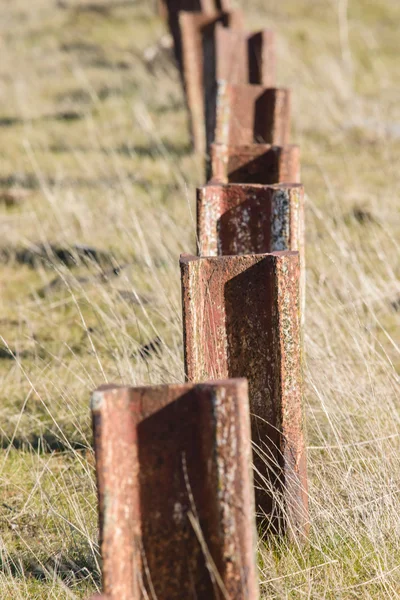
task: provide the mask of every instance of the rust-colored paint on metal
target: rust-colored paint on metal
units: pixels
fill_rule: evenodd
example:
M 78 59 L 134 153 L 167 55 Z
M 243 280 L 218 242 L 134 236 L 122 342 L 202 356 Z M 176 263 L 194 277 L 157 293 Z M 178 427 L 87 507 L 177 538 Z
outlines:
M 218 87 L 216 113 L 216 123 L 215 140 L 217 144 L 236 145 L 246 145 L 256 143 L 264 143 L 283 146 L 289 144 L 290 132 L 291 106 L 291 91 L 283 88 L 268 88 L 257 85 L 236 84 L 220 81 Z
M 254 451 L 256 508 L 261 521 L 268 524 L 273 531 L 285 532 L 296 540 L 306 536 L 308 531 L 308 511 L 306 461 L 303 427 L 301 359 L 299 316 L 299 256 L 297 252 L 276 252 L 269 254 L 238 256 L 198 257 L 182 255 L 181 262 L 185 368 L 188 381 L 216 379 L 228 377 L 246 377 L 248 381 Z
M 225 381 L 135 388 L 105 386 L 92 394 L 92 407 L 100 517 L 100 537 L 104 593 L 112 600 L 141 600 L 152 597 L 163 600 L 223 600 L 227 597 L 237 600 L 258 599 L 255 557 L 254 491 L 252 477 L 250 423 L 247 382 L 243 379 Z
M 259 84 L 266 87 L 271 87 L 275 85 L 276 72 L 275 35 L 273 31 L 267 30 L 251 33 L 217 24 L 215 28 L 215 36 L 204 36 L 204 62 L 205 66 L 204 75 L 205 117 L 207 145 L 207 153 L 209 153 L 210 144 L 214 141 L 216 122 L 216 103 L 218 82 L 223 81 L 235 84 Z
M 304 259 L 304 187 L 299 184 L 277 184 L 269 186 L 254 184 L 209 184 L 197 189 L 197 226 L 198 256 L 206 256 L 256 254 L 288 250 L 299 251 L 301 265 Z
M 211 181 L 217 181 L 223 183 L 245 183 L 269 185 L 279 183 L 300 183 L 300 151 L 297 145 L 273 146 L 266 144 L 235 145 L 211 144 Z
M 182 45 L 183 79 L 186 93 L 193 144 L 196 151 L 203 154 L 206 148 L 204 86 L 204 70 L 212 68 L 209 53 L 214 47 L 215 28 L 218 23 L 233 29 L 243 29 L 244 25 L 243 15 L 239 10 L 214 14 L 187 12 L 179 12 L 180 33 Z

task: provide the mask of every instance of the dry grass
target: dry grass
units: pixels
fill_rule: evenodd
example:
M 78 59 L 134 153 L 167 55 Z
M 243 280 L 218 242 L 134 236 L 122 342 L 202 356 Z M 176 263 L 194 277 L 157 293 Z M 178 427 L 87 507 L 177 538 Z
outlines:
M 2 387 L 0 485 L 1 553 L 0 598 L 81 598 L 99 585 L 96 505 L 88 398 L 90 390 L 105 381 L 138 383 L 182 381 L 180 302 L 178 254 L 194 250 L 194 186 L 202 182 L 202 162 L 190 153 L 184 106 L 177 73 L 159 42 L 165 30 L 148 2 L 94 3 L 2 0 L 0 88 L 1 318 L 0 378 Z M 393 0 L 315 0 L 252 1 L 244 4 L 249 27 L 272 26 L 279 32 L 280 83 L 295 88 L 294 140 L 302 146 L 303 181 L 307 191 L 307 312 L 305 336 L 306 388 L 312 533 L 308 548 L 259 546 L 262 588 L 267 598 L 393 598 L 400 593 L 399 349 L 397 332 L 400 311 L 398 178 L 396 159 L 400 151 L 400 119 L 398 49 L 399 4 Z M 53 247 L 71 248 L 82 243 L 108 253 L 97 261 L 79 258 L 74 249 L 77 266 L 65 266 L 52 251 Z M 157 337 L 161 340 L 159 353 L 144 359 L 137 350 Z

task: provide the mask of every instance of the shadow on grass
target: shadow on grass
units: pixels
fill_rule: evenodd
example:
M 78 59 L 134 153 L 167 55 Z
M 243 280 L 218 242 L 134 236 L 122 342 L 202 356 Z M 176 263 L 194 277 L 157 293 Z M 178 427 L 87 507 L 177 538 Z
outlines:
M 122 144 L 113 151 L 121 155 L 132 157 L 132 156 L 147 157 L 159 157 L 160 155 L 167 154 L 176 157 L 182 157 L 191 154 L 192 150 L 190 145 L 187 143 L 175 143 L 166 141 L 159 143 L 153 142 L 149 144 L 139 145 Z
M 44 267 L 52 268 L 60 264 L 70 268 L 81 266 L 86 266 L 97 265 L 97 267 L 107 267 L 107 270 L 103 272 L 104 276 L 117 275 L 120 273 L 121 267 L 111 252 L 80 244 L 75 244 L 68 247 L 57 246 L 52 244 L 38 244 L 23 248 L 7 247 L 0 248 L 0 263 L 7 264 L 14 261 L 18 264 L 28 266 L 34 269 L 40 265 Z
M 46 121 L 53 121 L 51 120 L 69 122 L 84 119 L 87 113 L 83 111 L 73 110 L 63 110 L 54 113 L 31 118 L 15 117 L 3 116 L 5 117 L 0 117 L 0 127 L 8 127 L 20 125 L 24 125 L 28 123 L 32 123 Z
M 154 112 L 159 115 L 166 114 L 173 112 L 177 112 L 185 109 L 185 105 L 183 101 L 184 100 L 176 100 L 166 104 L 160 105 L 154 107 Z M 188 151 L 191 151 L 191 149 L 188 145 Z
M 46 176 L 43 179 L 45 184 L 51 188 L 62 189 L 67 189 L 71 188 L 78 189 L 90 189 L 109 188 L 120 189 L 122 180 L 118 177 L 99 177 L 95 178 L 75 177 L 67 177 L 57 178 Z M 32 173 L 13 173 L 6 176 L 0 177 L 0 186 L 7 189 L 19 186 L 29 190 L 41 190 L 43 186 L 42 182 Z M 138 186 L 147 191 L 153 190 L 155 184 L 151 179 L 139 178 L 136 174 L 130 173 L 124 173 L 124 179 L 130 183 Z M 161 183 L 162 187 L 172 191 L 179 188 L 178 183 Z M 71 151 L 76 150 L 71 145 Z M 60 148 L 56 151 L 60 152 Z
M 33 558 L 22 558 L 17 555 L 0 556 L 0 573 L 17 578 L 24 577 L 22 578 L 31 577 L 43 581 L 48 579 L 54 581 L 55 578 L 59 578 L 67 585 L 74 585 L 78 581 L 86 581 L 100 586 L 101 576 L 96 566 L 94 558 L 90 555 L 91 549 L 87 547 L 86 552 L 82 547 L 82 555 L 71 557 L 60 552 L 47 557 Z
M 51 431 L 47 431 L 40 435 L 34 434 L 27 436 L 16 437 L 11 440 L 6 436 L 4 434 L 0 439 L 0 449 L 5 450 L 11 448 L 27 452 L 28 451 L 34 451 L 35 453 L 44 454 L 56 452 L 59 453 L 82 451 L 86 451 L 91 449 L 87 442 L 80 440 L 63 440 L 57 435 Z
M 100 2 L 88 2 L 77 4 L 72 3 L 67 0 L 57 0 L 57 8 L 65 10 L 69 10 L 76 14 L 85 13 L 94 13 L 102 16 L 109 17 L 113 9 L 130 8 L 139 4 L 143 4 L 143 0 L 141 2 L 138 0 L 113 0 L 107 4 Z

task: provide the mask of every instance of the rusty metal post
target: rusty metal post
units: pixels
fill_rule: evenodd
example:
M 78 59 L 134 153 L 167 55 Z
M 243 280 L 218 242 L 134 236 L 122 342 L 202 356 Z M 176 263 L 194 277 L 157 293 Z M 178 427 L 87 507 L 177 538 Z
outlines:
M 223 183 L 273 184 L 278 183 L 300 183 L 300 152 L 299 147 L 294 145 L 281 146 L 273 146 L 266 144 L 254 144 L 238 146 L 237 145 L 211 144 L 211 180 Z
M 244 25 L 242 12 L 237 11 L 213 14 L 186 12 L 179 13 L 180 32 L 182 45 L 183 78 L 187 99 L 191 131 L 195 150 L 200 153 L 205 153 L 206 139 L 204 114 L 205 110 L 204 91 L 204 70 L 211 68 L 209 53 L 213 49 L 216 24 L 220 23 L 225 27 L 229 27 L 233 29 L 242 29 Z
M 245 600 L 258 598 L 255 558 L 254 494 L 252 481 L 250 427 L 247 381 L 241 379 L 199 384 L 166 385 L 155 387 L 129 388 L 106 386 L 93 393 L 92 407 L 99 499 L 101 550 L 103 562 L 103 587 L 110 600 L 137 600 L 153 597 L 159 600 L 223 600 L 227 598 Z
M 308 508 L 305 446 L 303 432 L 302 386 L 300 347 L 299 306 L 299 256 L 297 252 L 277 252 L 270 254 L 201 258 L 185 255 L 181 256 L 185 368 L 188 381 L 240 376 L 248 379 L 254 453 L 256 505 L 259 518 L 274 531 L 283 532 L 298 539 L 308 533 Z
M 304 253 L 304 187 L 299 184 L 279 184 L 268 186 L 249 184 L 210 184 L 197 189 L 197 226 L 198 256 L 206 256 L 256 254 L 288 250 L 299 251 L 301 264 L 303 263 Z
M 218 82 L 223 81 L 235 84 L 259 84 L 268 88 L 275 85 L 276 69 L 275 44 L 275 33 L 269 30 L 260 31 L 250 34 L 239 29 L 232 29 L 218 24 L 215 29 L 215 35 L 206 37 L 204 47 L 205 64 L 206 68 L 204 72 L 205 113 L 206 135 L 207 140 L 206 147 L 208 156 L 210 145 L 214 140 L 216 123 L 216 103 Z
M 219 82 L 218 88 L 216 114 L 216 125 L 215 140 L 217 144 L 236 145 L 246 145 L 256 143 L 264 143 L 283 146 L 289 143 L 291 111 L 291 91 L 283 88 L 268 88 L 256 85 L 241 85 L 224 82 Z
M 198 256 L 205 256 L 259 254 L 277 251 L 298 251 L 300 256 L 300 283 L 301 317 L 305 316 L 305 237 L 304 214 L 304 187 L 299 184 L 277 184 L 269 186 L 253 184 L 225 184 L 213 183 L 197 189 L 197 232 Z
M 175 55 L 179 68 L 182 69 L 182 47 L 179 23 L 179 14 L 181 11 L 194 12 L 199 12 L 209 14 L 213 14 L 230 10 L 230 0 L 157 0 L 157 10 L 159 15 L 168 22 L 169 29 L 174 41 L 174 49 Z
M 222 80 L 235 84 L 257 84 L 267 87 L 275 86 L 276 72 L 275 33 L 270 30 L 265 30 L 249 33 L 245 31 L 224 26 L 217 24 L 215 31 L 215 60 L 212 68 L 216 81 Z
M 249 34 L 248 41 L 248 62 L 249 68 L 248 83 L 253 84 L 259 84 L 268 87 L 274 86 L 276 82 L 276 62 L 275 39 L 275 33 L 270 30 L 263 30 Z

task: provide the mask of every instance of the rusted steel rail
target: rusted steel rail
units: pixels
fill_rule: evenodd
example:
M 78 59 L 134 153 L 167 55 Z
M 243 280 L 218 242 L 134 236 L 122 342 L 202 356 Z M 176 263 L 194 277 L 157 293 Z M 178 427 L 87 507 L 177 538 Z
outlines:
M 274 184 L 279 183 L 300 183 L 300 151 L 297 145 L 273 146 L 266 144 L 233 145 L 217 144 L 211 144 L 211 171 L 210 175 L 212 182 L 217 181 L 224 183 Z
M 215 43 L 214 60 L 209 69 L 210 71 L 214 70 L 216 80 L 222 80 L 236 84 L 259 84 L 269 88 L 275 85 L 276 75 L 275 33 L 270 30 L 263 30 L 255 32 L 250 32 L 224 27 L 217 25 L 215 35 Z
M 103 387 L 92 395 L 92 407 L 99 501 L 103 588 L 109 600 L 137 600 L 152 597 L 162 600 L 223 600 L 227 598 L 246 600 L 258 598 L 255 558 L 254 492 L 252 484 L 250 426 L 247 381 L 239 380 L 139 388 Z
M 256 505 L 259 519 L 275 531 L 299 538 L 307 534 L 308 514 L 306 461 L 303 431 L 302 387 L 300 347 L 299 294 L 300 264 L 298 252 L 278 252 L 269 254 L 238 256 L 197 257 L 182 255 L 181 260 L 185 367 L 187 379 L 193 381 L 245 376 L 248 380 L 254 451 Z
M 275 37 L 274 32 L 267 30 L 250 33 L 239 29 L 235 29 L 217 24 L 214 36 L 205 36 L 203 47 L 205 68 L 203 77 L 204 83 L 205 109 L 206 144 L 207 156 L 211 144 L 214 140 L 216 123 L 216 105 L 218 82 L 223 81 L 235 84 L 259 84 L 268 88 L 275 85 L 276 69 L 275 44 Z
M 256 85 L 241 85 L 224 82 L 219 82 L 217 98 L 215 142 L 219 144 L 234 145 L 246 145 L 256 143 L 263 143 L 281 146 L 288 145 L 290 136 L 291 106 L 291 91 L 283 88 L 268 88 Z
M 258 600 L 255 555 L 255 512 L 262 527 L 300 541 L 307 536 L 309 524 L 306 463 L 303 421 L 301 358 L 301 307 L 304 301 L 304 192 L 300 182 L 299 147 L 290 144 L 291 91 L 275 87 L 275 39 L 272 31 L 245 33 L 242 13 L 231 9 L 230 0 L 159 0 L 160 10 L 168 21 L 187 99 L 194 150 L 206 155 L 209 183 L 197 190 L 197 216 L 198 256 L 182 255 L 181 270 L 186 384 L 136 388 L 104 386 L 92 394 L 92 407 L 99 500 L 100 534 L 104 595 L 94 596 L 99 600 L 227 600 Z
M 204 153 L 206 148 L 204 84 L 204 73 L 212 69 L 212 59 L 209 55 L 215 45 L 214 41 L 217 25 L 234 29 L 243 29 L 244 25 L 243 14 L 239 11 L 233 11 L 209 14 L 205 13 L 183 12 L 179 13 L 179 20 L 182 50 L 183 79 L 188 105 L 190 126 L 194 148 L 198 153 Z

